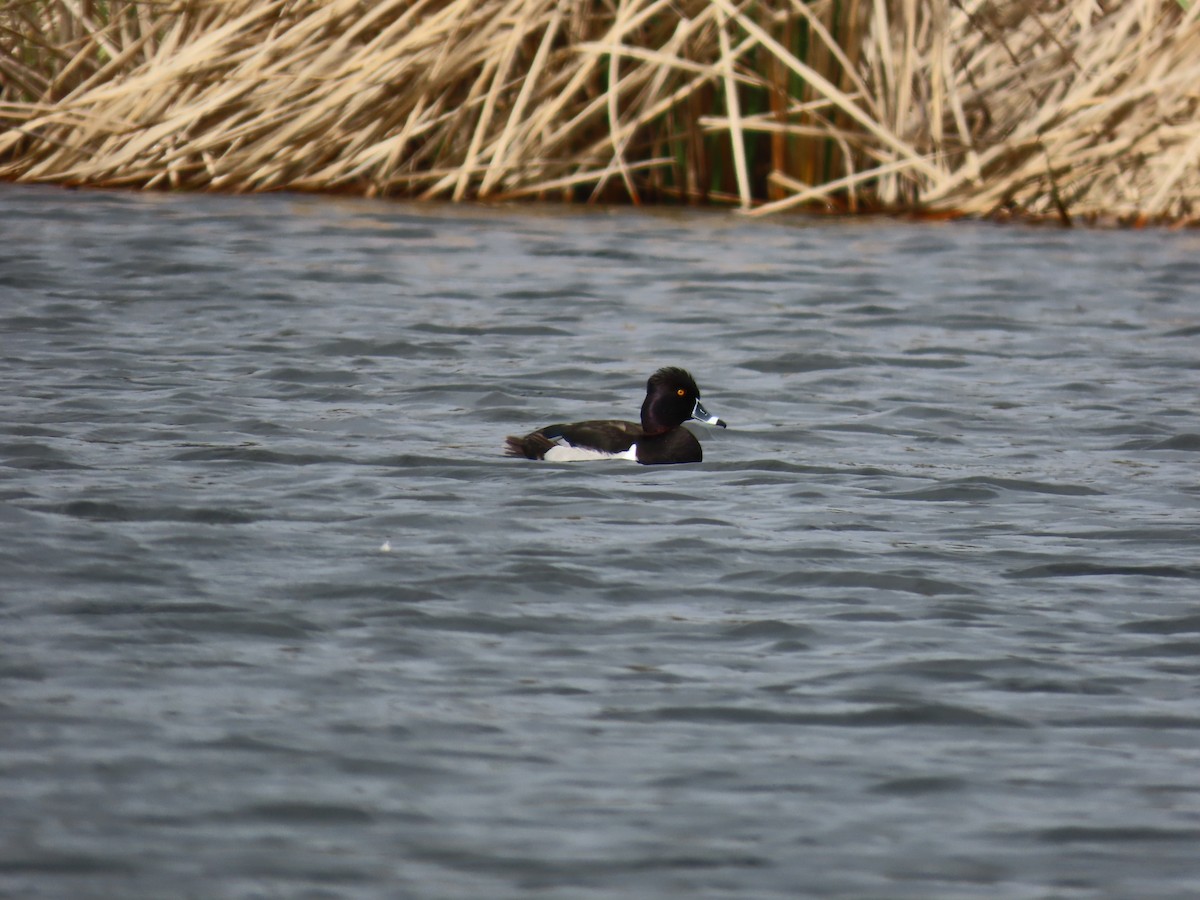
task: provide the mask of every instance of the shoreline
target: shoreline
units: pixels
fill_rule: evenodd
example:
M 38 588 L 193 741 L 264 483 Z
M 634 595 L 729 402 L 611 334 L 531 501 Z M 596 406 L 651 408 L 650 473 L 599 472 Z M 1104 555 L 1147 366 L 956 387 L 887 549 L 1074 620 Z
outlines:
M 459 201 L 398 196 L 381 197 L 350 189 L 325 190 L 283 187 L 260 191 L 237 192 L 203 188 L 189 189 L 145 188 L 127 186 L 49 181 L 34 182 L 0 178 L 0 188 L 5 185 L 97 193 L 142 194 L 153 196 L 202 196 L 247 197 L 288 194 L 300 197 L 363 200 L 428 207 L 470 206 L 491 210 L 503 208 L 563 212 L 633 210 L 645 212 L 692 212 L 745 214 L 729 203 L 641 202 L 637 204 L 619 201 L 585 202 L 529 198 L 471 198 Z M 969 222 L 999 225 L 1019 225 L 1032 228 L 1068 229 L 1076 228 L 1107 231 L 1140 230 L 1188 231 L 1200 228 L 1200 218 L 1185 220 L 1153 220 L 1147 217 L 1125 219 L 1112 215 L 1097 214 L 1064 222 L 1058 217 L 1000 213 L 985 216 L 957 210 L 925 211 L 907 209 L 858 211 L 798 209 L 772 215 L 791 221 L 887 221 L 926 224 Z

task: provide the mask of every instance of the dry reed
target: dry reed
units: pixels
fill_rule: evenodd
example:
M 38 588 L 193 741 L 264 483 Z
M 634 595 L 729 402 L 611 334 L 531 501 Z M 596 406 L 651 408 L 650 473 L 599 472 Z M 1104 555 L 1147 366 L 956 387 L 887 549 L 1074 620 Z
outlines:
M 0 0 L 0 177 L 15 180 L 239 191 L 298 189 L 455 199 L 557 196 L 730 202 L 756 214 L 794 208 L 918 210 L 932 213 L 1193 222 L 1200 216 L 1200 3 L 1189 0 L 776 0 L 330 0 L 139 0 Z

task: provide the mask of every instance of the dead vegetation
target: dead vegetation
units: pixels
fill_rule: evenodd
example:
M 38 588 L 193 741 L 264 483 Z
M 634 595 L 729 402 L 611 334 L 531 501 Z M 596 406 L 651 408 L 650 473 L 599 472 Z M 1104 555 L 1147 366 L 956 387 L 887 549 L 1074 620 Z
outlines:
M 753 214 L 796 208 L 903 211 L 1135 222 L 1196 222 L 1200 204 L 1200 4 L 1185 0 L 817 0 L 326 0 L 196 0 L 99 3 L 94 0 L 0 0 L 0 177 L 12 180 L 225 191 L 325 190 L 445 199 L 555 197 L 731 203 Z

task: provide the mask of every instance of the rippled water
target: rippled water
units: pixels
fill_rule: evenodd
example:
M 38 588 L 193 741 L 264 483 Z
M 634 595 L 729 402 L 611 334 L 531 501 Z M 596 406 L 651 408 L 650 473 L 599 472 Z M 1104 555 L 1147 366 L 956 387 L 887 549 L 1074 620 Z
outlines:
M 1200 413 L 1200 236 L 1194 233 L 1101 233 L 879 222 L 749 222 L 721 214 L 448 208 L 295 197 L 165 197 L 0 187 L 0 895 L 24 898 L 390 898 L 1195 897 L 1200 890 Z M 707 461 L 694 467 L 535 463 L 501 456 L 503 436 L 569 418 L 635 416 L 647 374 L 665 364 L 687 366 L 729 431 L 700 430 Z

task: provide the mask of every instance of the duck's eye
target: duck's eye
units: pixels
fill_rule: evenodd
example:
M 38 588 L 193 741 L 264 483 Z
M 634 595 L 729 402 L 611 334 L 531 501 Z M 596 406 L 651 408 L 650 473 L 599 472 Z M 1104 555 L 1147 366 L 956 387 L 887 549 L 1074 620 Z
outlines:
M 682 397 L 686 396 L 686 390 L 684 389 L 678 389 L 677 392 L 677 396 Z

